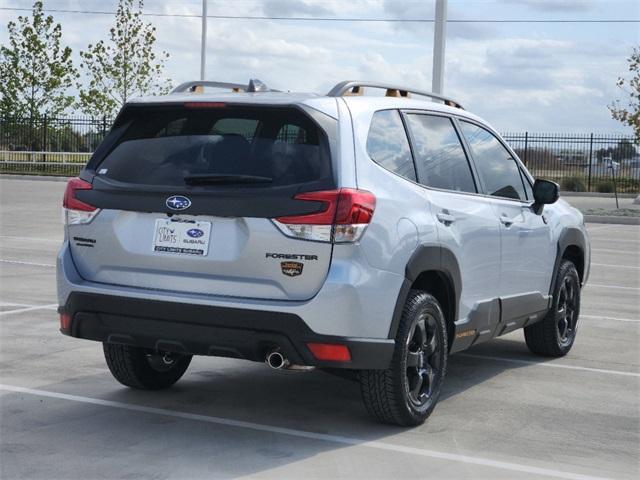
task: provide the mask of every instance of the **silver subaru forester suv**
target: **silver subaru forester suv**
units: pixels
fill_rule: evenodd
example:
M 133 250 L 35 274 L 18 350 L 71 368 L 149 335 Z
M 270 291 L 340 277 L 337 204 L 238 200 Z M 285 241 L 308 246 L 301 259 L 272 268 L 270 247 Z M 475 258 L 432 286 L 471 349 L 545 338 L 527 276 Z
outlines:
M 343 81 L 325 95 L 276 92 L 253 80 L 248 86 L 216 82 L 187 82 L 166 96 L 135 99 L 124 106 L 108 134 L 79 176 L 69 181 L 64 197 L 65 239 L 56 263 L 61 331 L 66 335 L 102 342 L 107 365 L 118 382 L 136 389 L 170 388 L 185 372 L 193 355 L 223 356 L 267 363 L 271 368 L 306 370 L 321 368 L 359 380 L 366 409 L 381 422 L 415 426 L 431 415 L 440 394 L 449 355 L 522 327 L 531 352 L 549 356 L 566 355 L 576 338 L 581 289 L 589 275 L 590 247 L 582 215 L 560 199 L 556 183 L 534 179 L 505 142 L 486 122 L 464 110 L 456 101 L 435 94 L 370 82 Z

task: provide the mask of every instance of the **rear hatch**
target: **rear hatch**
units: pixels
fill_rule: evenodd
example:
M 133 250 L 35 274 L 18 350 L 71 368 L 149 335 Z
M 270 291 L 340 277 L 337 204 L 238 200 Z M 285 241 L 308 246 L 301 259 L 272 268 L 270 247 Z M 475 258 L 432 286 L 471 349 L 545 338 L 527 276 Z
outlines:
M 323 284 L 331 262 L 332 244 L 286 237 L 272 220 L 278 217 L 299 216 L 322 210 L 323 202 L 294 199 L 299 193 L 336 189 L 332 171 L 330 138 L 335 138 L 335 120 L 318 112 L 293 106 L 251 106 L 211 102 L 190 102 L 170 105 L 138 105 L 125 107 L 108 136 L 94 155 L 81 177 L 92 185 L 74 191 L 78 201 L 100 209 L 87 223 L 68 224 L 71 253 L 80 274 L 84 279 L 94 282 L 148 289 L 262 299 L 303 300 L 313 297 Z

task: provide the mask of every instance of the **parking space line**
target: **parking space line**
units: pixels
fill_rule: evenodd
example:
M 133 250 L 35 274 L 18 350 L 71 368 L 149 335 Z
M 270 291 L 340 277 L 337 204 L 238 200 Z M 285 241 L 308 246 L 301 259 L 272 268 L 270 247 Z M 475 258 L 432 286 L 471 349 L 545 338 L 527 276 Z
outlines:
M 23 307 L 30 307 L 34 306 L 34 305 L 11 302 L 8 302 L 0 301 L 0 307 L 10 306 Z
M 465 353 L 457 353 L 456 356 L 468 357 L 469 358 L 490 360 L 504 362 L 514 363 L 534 366 L 578 370 L 604 374 L 625 376 L 640 377 L 640 373 L 631 372 L 627 372 L 616 370 L 601 369 L 556 363 L 547 362 L 543 361 L 539 362 L 505 357 L 498 357 Z
M 640 320 L 636 319 L 632 319 L 613 317 L 606 316 L 590 315 L 586 315 L 581 313 L 579 318 L 588 318 L 597 319 L 610 320 L 635 323 L 640 322 Z
M 0 235 L 0 238 L 13 239 L 19 240 L 36 241 L 49 242 L 56 243 L 60 243 L 62 242 L 62 238 L 58 239 L 44 238 L 36 237 L 28 237 L 5 235 Z
M 618 268 L 625 268 L 640 269 L 640 266 L 633 266 L 614 264 L 605 264 L 595 263 L 591 263 L 591 266 L 611 267 Z
M 628 250 L 622 250 L 599 248 L 592 248 L 591 251 L 594 252 L 606 252 L 610 253 L 631 254 L 636 254 L 640 251 L 640 247 L 637 249 L 632 251 Z
M 586 286 L 587 287 L 609 288 L 613 289 L 634 290 L 640 290 L 640 287 L 631 287 L 625 286 L 611 285 L 595 284 L 587 283 Z
M 11 314 L 33 311 L 37 310 L 46 309 L 56 310 L 59 304 L 48 304 L 50 305 L 32 306 L 6 311 L 1 311 L 0 316 Z
M 55 264 L 48 264 L 32 262 L 14 260 L 0 259 L 0 262 L 5 263 L 12 264 L 16 264 L 33 266 L 46 267 L 55 268 Z
M 357 447 L 361 447 L 407 454 L 499 469 L 503 470 L 571 480 L 605 480 L 599 477 L 527 465 L 443 452 L 376 441 L 371 441 L 350 437 L 312 432 L 308 431 L 218 417 L 184 412 L 106 400 L 89 397 L 52 392 L 43 390 L 0 384 L 0 390 L 101 406 L 156 415 L 166 416 L 188 420 L 278 434 L 313 440 L 323 441 Z

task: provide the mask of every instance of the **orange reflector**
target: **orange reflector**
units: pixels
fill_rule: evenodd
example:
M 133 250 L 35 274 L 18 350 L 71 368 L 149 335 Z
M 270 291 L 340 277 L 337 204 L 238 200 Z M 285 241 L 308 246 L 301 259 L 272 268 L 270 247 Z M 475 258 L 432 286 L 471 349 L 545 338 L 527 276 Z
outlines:
M 350 352 L 347 346 L 338 344 L 311 343 L 307 343 L 307 346 L 316 359 L 326 361 L 333 361 L 346 362 L 351 361 L 351 357 Z
M 71 318 L 70 314 L 66 313 L 61 313 L 60 316 L 60 328 L 63 330 L 69 330 L 71 325 Z

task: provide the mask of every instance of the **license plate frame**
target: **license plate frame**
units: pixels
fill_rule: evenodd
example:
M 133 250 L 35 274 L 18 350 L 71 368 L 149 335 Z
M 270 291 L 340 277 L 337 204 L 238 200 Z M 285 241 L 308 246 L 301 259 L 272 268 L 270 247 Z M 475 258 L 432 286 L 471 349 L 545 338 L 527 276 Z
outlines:
M 204 221 L 183 221 L 174 219 L 162 218 L 158 218 L 155 222 L 151 248 L 154 253 L 166 255 L 193 256 L 203 257 L 208 255 L 211 237 L 212 222 Z

